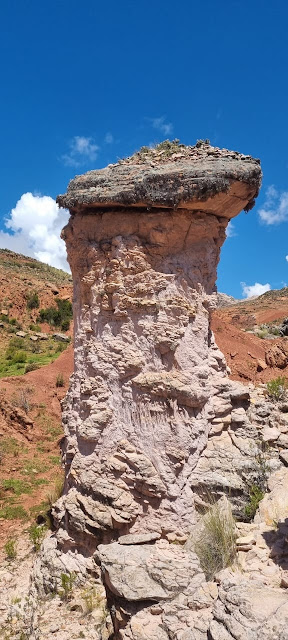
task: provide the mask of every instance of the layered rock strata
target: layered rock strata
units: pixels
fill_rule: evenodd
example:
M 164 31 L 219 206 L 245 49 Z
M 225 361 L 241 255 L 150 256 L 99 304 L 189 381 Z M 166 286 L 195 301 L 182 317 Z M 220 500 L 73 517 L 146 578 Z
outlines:
M 58 198 L 59 205 L 70 209 L 70 221 L 63 231 L 74 281 L 75 370 L 63 407 L 64 443 L 63 447 L 66 475 L 64 495 L 54 507 L 56 534 L 47 542 L 42 559 L 42 580 L 50 587 L 62 567 L 83 575 L 88 570 L 99 577 L 99 566 L 110 598 L 124 602 L 155 601 L 175 601 L 175 612 L 184 596 L 188 602 L 205 581 L 194 553 L 173 547 L 169 542 L 183 542 L 195 524 L 205 468 L 201 462 L 201 453 L 206 450 L 209 433 L 219 433 L 234 421 L 240 424 L 249 395 L 241 386 L 228 381 L 225 359 L 215 344 L 210 328 L 210 309 L 216 302 L 215 289 L 216 269 L 228 222 L 242 210 L 252 208 L 262 178 L 259 160 L 203 144 L 197 147 L 178 147 L 175 152 L 145 151 L 115 165 L 77 177 L 70 183 L 67 194 Z M 134 603 L 134 609 L 120 615 L 114 627 L 121 638 L 168 638 L 169 614 L 165 604 L 153 611 L 153 625 L 159 630 L 146 636 L 126 625 L 128 618 L 144 606 Z M 211 604 L 216 595 L 206 586 L 204 600 Z M 168 623 L 160 624 L 160 613 L 166 610 Z M 136 589 L 130 572 L 137 578 L 137 570 L 140 581 Z M 194 610 L 189 616 L 202 626 Z M 51 576 L 52 556 L 56 574 Z

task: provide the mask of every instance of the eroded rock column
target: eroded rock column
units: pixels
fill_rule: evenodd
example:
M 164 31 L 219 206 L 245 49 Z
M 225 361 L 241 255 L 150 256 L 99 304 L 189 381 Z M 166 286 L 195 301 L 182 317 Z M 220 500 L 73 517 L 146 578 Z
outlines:
M 178 638 L 179 619 L 188 630 L 202 624 L 204 638 L 212 617 L 212 606 L 217 594 L 206 584 L 196 554 L 169 543 L 185 541 L 196 520 L 195 504 L 206 468 L 200 455 L 205 452 L 210 431 L 217 434 L 219 416 L 227 416 L 238 401 L 249 396 L 243 388 L 231 389 L 224 358 L 213 341 L 209 315 L 215 290 L 216 269 L 228 221 L 243 209 L 252 207 L 262 178 L 259 162 L 250 157 L 205 145 L 173 148 L 173 143 L 168 149 L 142 150 L 125 161 L 75 178 L 57 202 L 70 209 L 70 221 L 63 231 L 74 281 L 75 370 L 63 407 L 64 442 L 63 451 L 66 473 L 64 494 L 53 509 L 56 532 L 44 545 L 38 571 L 38 583 L 42 580 L 45 590 L 52 588 L 61 571 L 75 571 L 78 577 L 89 575 L 105 585 L 116 638 L 144 640 Z M 191 603 L 205 600 L 205 616 L 195 613 Z M 162 603 L 152 611 L 147 609 L 147 601 Z M 188 613 L 183 617 L 183 601 Z
M 65 233 L 75 284 L 76 333 L 75 338 L 75 375 L 65 403 L 63 417 L 67 438 L 66 461 L 68 465 L 66 510 L 72 500 L 73 514 L 77 505 L 78 518 L 66 526 L 78 538 L 79 530 L 73 528 L 79 519 L 81 532 L 93 543 L 131 532 L 157 531 L 161 534 L 187 531 L 193 520 L 194 507 L 189 477 L 206 442 L 209 419 L 212 415 L 210 368 L 222 375 L 226 372 L 223 360 L 214 347 L 209 328 L 209 296 L 214 286 L 216 265 L 226 223 L 213 216 L 199 214 L 192 218 L 188 211 L 147 213 L 132 210 L 113 213 L 103 211 L 72 218 Z
M 72 181 L 66 196 L 59 197 L 59 203 L 70 208 L 71 218 L 63 233 L 74 280 L 75 371 L 63 409 L 65 436 L 64 456 L 67 472 L 64 498 L 56 508 L 56 519 L 62 533 L 62 544 L 90 554 L 100 542 L 108 542 L 126 534 L 151 533 L 170 538 L 182 538 L 191 528 L 195 514 L 191 474 L 206 443 L 211 420 L 215 417 L 213 402 L 219 391 L 219 378 L 227 376 L 224 358 L 215 345 L 209 324 L 211 295 L 215 289 L 216 269 L 228 221 L 252 201 L 258 190 L 261 173 L 258 162 L 249 157 L 204 146 L 200 148 L 183 147 L 179 153 L 163 159 L 154 152 L 154 160 L 144 162 L 140 154 L 104 170 L 91 172 Z

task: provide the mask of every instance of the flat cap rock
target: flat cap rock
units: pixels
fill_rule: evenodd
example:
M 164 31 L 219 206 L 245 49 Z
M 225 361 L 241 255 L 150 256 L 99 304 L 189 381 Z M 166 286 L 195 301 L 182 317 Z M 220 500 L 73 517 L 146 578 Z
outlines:
M 175 209 L 180 208 L 203 211 L 231 219 L 243 209 L 248 210 L 252 208 L 260 187 L 262 174 L 259 160 L 236 152 L 211 146 L 204 142 L 197 143 L 194 147 L 181 145 L 177 141 L 171 142 L 165 141 L 153 149 L 145 147 L 131 157 L 103 169 L 90 171 L 84 175 L 76 176 L 70 183 L 66 194 L 58 196 L 57 201 L 59 205 L 69 209 L 72 215 L 78 212 L 92 213 L 96 209 L 109 207 L 116 210 L 122 207 Z

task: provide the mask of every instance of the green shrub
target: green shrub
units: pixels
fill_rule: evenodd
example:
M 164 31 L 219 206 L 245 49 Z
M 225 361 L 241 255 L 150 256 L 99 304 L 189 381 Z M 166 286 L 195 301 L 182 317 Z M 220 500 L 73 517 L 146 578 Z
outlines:
M 21 349 L 25 348 L 25 344 L 23 340 L 24 339 L 17 336 L 16 336 L 10 339 L 8 349 Z
M 211 507 L 203 517 L 198 536 L 193 545 L 195 553 L 197 554 L 202 568 L 206 576 L 207 580 L 213 579 L 216 573 L 222 569 L 232 564 L 236 554 L 236 534 L 235 523 L 229 502 L 226 500 L 221 499 Z
M 62 589 L 59 593 L 60 596 L 62 600 L 68 601 L 71 597 L 73 589 L 73 585 L 74 585 L 76 579 L 76 575 L 75 572 L 74 572 L 66 574 L 67 573 L 61 573 L 61 583 Z
M 37 332 L 41 332 L 41 326 L 37 324 L 32 323 L 29 325 L 29 329 L 32 331 Z
M 16 328 L 19 329 L 20 329 L 21 325 L 19 323 L 16 318 L 15 319 L 14 317 L 9 320 L 10 325 L 18 327 Z
M 56 303 L 57 307 L 51 307 L 40 309 L 38 320 L 41 322 L 46 322 L 52 326 L 61 327 L 64 322 L 68 321 L 72 318 L 73 314 L 72 309 L 72 305 L 70 301 L 57 298 Z
M 268 336 L 268 329 L 266 328 L 262 328 L 264 329 L 259 329 L 256 334 L 259 338 L 264 339 Z
M 57 308 L 53 307 L 48 307 L 50 308 L 44 308 L 40 309 L 38 320 L 42 323 L 45 322 L 53 326 L 60 326 L 61 322 L 61 316 Z
M 244 513 L 246 518 L 250 521 L 252 521 L 255 515 L 258 508 L 260 502 L 263 498 L 264 497 L 264 493 L 262 489 L 258 486 L 256 485 L 252 485 L 250 489 L 249 497 L 249 501 L 245 507 Z
M 276 401 L 280 400 L 284 398 L 286 394 L 287 385 L 287 381 L 285 377 L 280 376 L 267 382 L 266 386 L 268 394 L 268 395 L 272 400 Z
M 12 362 L 13 364 L 20 363 L 25 363 L 27 359 L 27 354 L 23 351 L 16 351 L 12 357 Z
M 41 544 L 47 530 L 46 526 L 44 525 L 39 525 L 33 524 L 29 527 L 28 531 L 30 540 L 33 545 L 35 551 L 39 551 Z
M 66 349 L 67 345 L 66 343 L 62 343 L 60 341 L 56 348 L 55 352 L 57 353 L 61 353 L 62 352 Z
M 65 332 L 69 330 L 70 326 L 70 320 L 68 319 L 66 319 L 62 322 L 61 327 L 62 331 L 66 331 Z
M 27 308 L 31 310 L 35 308 L 39 308 L 40 304 L 39 297 L 37 292 L 33 292 L 33 293 L 27 295 Z
M 6 556 L 7 559 L 12 560 L 16 558 L 17 556 L 16 544 L 16 540 L 12 538 L 8 539 L 4 546 L 4 548 Z
M 56 300 L 57 307 L 63 318 L 72 318 L 73 315 L 72 304 L 69 300 L 65 300 L 58 298 Z
M 18 329 L 15 326 L 8 324 L 7 331 L 9 333 L 13 333 L 15 334 Z
M 64 378 L 62 373 L 58 373 L 57 377 L 56 378 L 56 387 L 64 387 Z

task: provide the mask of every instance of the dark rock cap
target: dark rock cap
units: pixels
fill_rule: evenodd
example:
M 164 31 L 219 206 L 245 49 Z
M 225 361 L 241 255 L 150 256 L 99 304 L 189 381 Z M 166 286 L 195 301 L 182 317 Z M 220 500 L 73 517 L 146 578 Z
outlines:
M 262 175 L 259 160 L 233 151 L 212 147 L 209 143 L 200 141 L 194 147 L 182 145 L 177 141 L 165 141 L 152 149 L 145 147 L 130 157 L 103 169 L 90 171 L 83 175 L 77 176 L 70 182 L 66 194 L 58 196 L 57 201 L 60 206 L 69 209 L 71 213 L 93 213 L 93 210 L 109 208 L 117 209 L 130 207 L 150 209 L 154 208 L 199 210 L 230 218 L 243 209 L 247 211 L 252 208 L 259 191 Z

